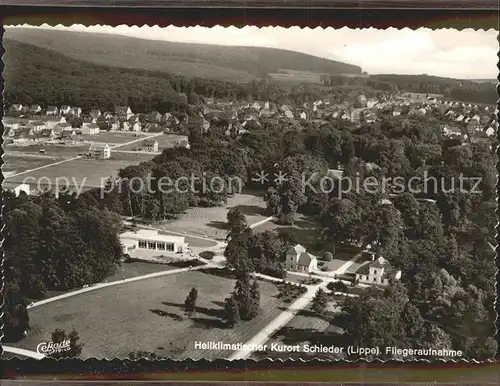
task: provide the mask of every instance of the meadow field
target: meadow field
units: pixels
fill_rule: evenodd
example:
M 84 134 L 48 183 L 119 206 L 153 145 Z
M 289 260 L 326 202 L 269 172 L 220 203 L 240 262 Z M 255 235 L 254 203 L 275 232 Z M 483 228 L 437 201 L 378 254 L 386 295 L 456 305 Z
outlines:
M 50 185 L 54 189 L 56 185 L 56 179 L 59 179 L 61 186 L 65 177 L 69 182 L 71 186 L 83 186 L 87 189 L 101 186 L 101 178 L 114 177 L 118 176 L 118 170 L 129 165 L 135 165 L 142 160 L 150 159 L 150 157 L 145 158 L 144 156 L 140 157 L 138 155 L 129 161 L 123 160 L 110 160 L 78 159 L 69 161 L 37 170 L 31 171 L 22 175 L 9 178 L 9 181 L 21 183 L 25 181 L 34 187 L 39 184 L 42 188 Z
M 191 271 L 166 276 L 127 283 L 81 294 L 37 307 L 30 311 L 30 319 L 31 329 L 26 337 L 15 346 L 34 350 L 40 342 L 50 340 L 50 333 L 58 327 L 68 332 L 74 328 L 79 333 L 83 347 L 81 358 L 125 358 L 131 351 L 142 350 L 153 352 L 161 356 L 170 356 L 177 359 L 224 358 L 230 356 L 231 352 L 211 351 L 202 351 L 194 348 L 194 342 L 222 341 L 226 343 L 245 343 L 277 316 L 285 305 L 276 298 L 278 291 L 274 284 L 259 281 L 261 296 L 261 312 L 257 318 L 247 322 L 242 322 L 232 329 L 226 328 L 222 320 L 223 301 L 233 291 L 234 280 L 195 271 Z M 198 293 L 197 312 L 190 318 L 184 314 L 183 303 L 192 287 L 197 287 Z
M 4 164 L 2 166 L 2 171 L 5 178 L 9 177 L 11 175 L 51 164 L 65 159 L 62 157 L 45 156 L 39 157 L 34 156 L 30 157 L 13 155 L 9 153 L 3 155 Z M 23 176 L 19 176 L 19 179 L 22 181 Z
M 160 153 L 163 149 L 175 147 L 177 141 L 183 140 L 187 140 L 187 135 L 171 134 L 161 134 L 163 135 L 156 136 L 152 139 L 158 142 L 158 150 Z M 142 141 L 140 141 L 135 143 L 122 146 L 119 147 L 119 151 L 120 150 L 132 151 L 143 147 L 144 146 Z M 147 135 L 144 135 L 144 140 L 147 140 Z
M 100 142 L 107 143 L 111 146 L 124 143 L 135 140 L 142 137 L 146 138 L 148 135 L 147 133 L 137 132 L 127 132 L 105 131 L 101 131 L 96 135 L 82 135 L 76 136 L 76 138 L 83 141 L 94 142 Z
M 224 240 L 227 235 L 227 214 L 230 209 L 236 207 L 240 209 L 246 217 L 248 225 L 250 225 L 265 219 L 268 217 L 265 204 L 261 196 L 251 193 L 241 193 L 229 198 L 226 207 L 221 207 L 201 208 L 197 207 L 188 209 L 176 219 L 171 221 L 165 222 L 161 225 L 162 229 L 212 238 L 220 240 Z
M 278 223 L 276 218 L 253 229 L 257 232 L 274 231 L 280 234 L 285 234 L 297 243 L 303 245 L 310 253 L 320 253 L 316 250 L 316 246 L 320 238 L 320 229 L 319 224 L 312 219 L 299 213 L 297 214 L 293 225 L 283 225 Z

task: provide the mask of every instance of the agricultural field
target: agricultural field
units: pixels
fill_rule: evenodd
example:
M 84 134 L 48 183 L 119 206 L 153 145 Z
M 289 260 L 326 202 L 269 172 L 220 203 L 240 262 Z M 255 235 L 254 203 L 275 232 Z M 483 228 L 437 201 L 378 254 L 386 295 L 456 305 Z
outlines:
M 281 312 L 280 308 L 285 307 L 276 297 L 278 291 L 273 283 L 259 282 L 261 293 L 261 313 L 257 318 L 247 322 L 242 322 L 232 329 L 227 329 L 221 319 L 224 298 L 233 291 L 234 280 L 228 279 L 202 272 L 190 271 L 118 285 L 81 294 L 37 307 L 30 311 L 30 319 L 31 329 L 26 338 L 16 344 L 19 347 L 35 350 L 40 341 L 50 341 L 50 333 L 58 327 L 68 332 L 74 328 L 79 333 L 83 347 L 81 358 L 125 358 L 131 351 L 140 350 L 154 352 L 158 355 L 182 359 L 188 358 L 201 359 L 227 358 L 232 352 L 202 351 L 194 348 L 194 342 L 222 341 L 226 343 L 245 343 L 270 322 Z M 198 293 L 197 311 L 190 319 L 185 315 L 183 309 L 184 300 L 192 287 L 197 287 Z
M 195 208 L 189 208 L 184 214 L 180 215 L 178 219 L 167 222 L 162 225 L 163 230 L 167 230 L 212 238 L 220 240 L 224 240 L 227 235 L 227 213 L 231 208 L 238 207 L 245 215 L 249 225 L 259 222 L 267 218 L 265 202 L 260 196 L 249 193 L 237 194 L 228 199 L 227 207 Z

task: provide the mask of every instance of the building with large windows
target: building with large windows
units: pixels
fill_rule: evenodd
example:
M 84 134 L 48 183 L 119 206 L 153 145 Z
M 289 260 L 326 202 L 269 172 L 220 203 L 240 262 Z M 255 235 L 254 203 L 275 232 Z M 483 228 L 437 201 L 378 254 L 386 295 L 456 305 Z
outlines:
M 143 250 L 160 251 L 175 253 L 180 253 L 186 250 L 187 245 L 183 236 L 175 236 L 160 234 L 159 231 L 146 229 L 141 229 L 135 232 L 130 231 L 120 234 L 120 239 L 122 246 L 122 250 L 125 255 L 135 250 Z

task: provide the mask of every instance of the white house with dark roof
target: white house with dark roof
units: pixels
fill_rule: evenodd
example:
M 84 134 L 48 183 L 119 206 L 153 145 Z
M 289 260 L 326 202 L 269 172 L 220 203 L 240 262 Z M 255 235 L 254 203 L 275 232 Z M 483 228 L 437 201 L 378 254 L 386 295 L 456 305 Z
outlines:
M 134 114 L 128 106 L 116 106 L 115 109 L 115 115 L 116 115 L 121 118 L 127 119 L 127 120 L 131 118 Z
M 59 113 L 62 115 L 66 115 L 70 113 L 71 109 L 71 107 L 67 105 L 62 105 L 59 110 Z
M 60 114 L 59 113 L 59 109 L 55 106 L 48 106 L 46 111 L 46 115 L 51 116 Z
M 91 157 L 97 159 L 109 159 L 111 155 L 111 150 L 108 144 L 106 143 L 91 143 L 90 147 L 89 148 L 89 152 Z
M 96 135 L 100 133 L 100 127 L 97 125 L 93 123 L 89 123 L 91 124 L 82 125 L 81 131 L 82 135 Z
M 151 152 L 158 152 L 158 141 L 157 141 L 153 139 L 148 139 L 144 141 L 143 140 L 143 145 L 146 151 Z
M 317 269 L 317 260 L 316 256 L 310 254 L 304 247 L 298 244 L 288 250 L 286 257 L 285 266 L 287 270 L 301 272 L 309 273 Z
M 92 109 L 89 114 L 89 115 L 92 119 L 96 119 L 100 117 L 101 117 L 102 114 L 100 110 L 98 109 Z
M 391 280 L 399 280 L 401 277 L 401 271 L 393 268 L 387 260 L 383 257 L 379 257 L 375 260 L 375 254 L 371 252 L 372 261 L 365 262 L 365 263 L 358 267 L 355 273 L 356 281 L 359 281 L 359 283 L 368 284 L 388 285 Z
M 22 112 L 26 109 L 25 108 L 22 104 L 13 104 L 10 108 L 9 110 L 13 112 Z
M 74 116 L 79 117 L 82 115 L 82 109 L 79 107 L 73 107 L 71 108 L 69 113 Z
M 35 104 L 33 105 L 32 105 L 30 109 L 30 113 L 35 113 L 33 114 L 41 113 L 42 109 L 40 105 Z

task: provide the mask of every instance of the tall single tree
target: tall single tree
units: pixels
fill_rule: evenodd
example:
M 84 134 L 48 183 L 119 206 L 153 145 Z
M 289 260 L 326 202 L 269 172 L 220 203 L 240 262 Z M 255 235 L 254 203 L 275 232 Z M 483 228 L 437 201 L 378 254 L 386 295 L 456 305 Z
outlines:
M 227 214 L 227 220 L 229 228 L 229 234 L 232 235 L 240 234 L 242 232 L 249 226 L 244 215 L 237 207 L 229 210 Z
M 319 288 L 313 300 L 311 308 L 317 313 L 322 313 L 326 307 L 328 299 L 327 298 L 325 291 L 321 288 Z
M 190 291 L 185 301 L 185 310 L 188 315 L 192 315 L 196 310 L 196 305 L 198 294 L 198 293 L 197 289 L 193 287 Z
M 233 327 L 240 321 L 240 317 L 239 308 L 234 296 L 235 295 L 231 295 L 231 296 L 227 298 L 225 302 L 224 313 L 224 318 L 228 327 Z

